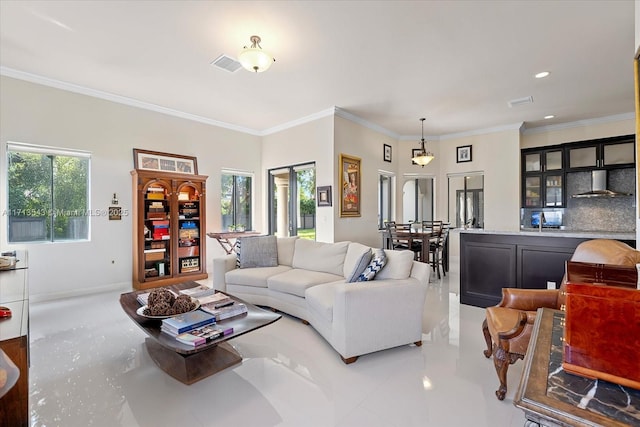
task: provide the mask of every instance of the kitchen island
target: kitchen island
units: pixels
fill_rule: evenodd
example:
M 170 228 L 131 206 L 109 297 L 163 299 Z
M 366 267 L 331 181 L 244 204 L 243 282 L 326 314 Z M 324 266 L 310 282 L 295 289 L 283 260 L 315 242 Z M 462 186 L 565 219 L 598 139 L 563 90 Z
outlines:
M 497 304 L 501 299 L 503 287 L 537 289 L 558 288 L 564 275 L 566 261 L 570 258 L 578 244 L 584 241 L 598 238 L 619 240 L 635 247 L 635 233 L 579 231 L 557 230 L 546 230 L 540 231 L 532 229 L 519 231 L 491 231 L 480 229 L 460 230 L 460 303 L 481 307 L 486 307 Z

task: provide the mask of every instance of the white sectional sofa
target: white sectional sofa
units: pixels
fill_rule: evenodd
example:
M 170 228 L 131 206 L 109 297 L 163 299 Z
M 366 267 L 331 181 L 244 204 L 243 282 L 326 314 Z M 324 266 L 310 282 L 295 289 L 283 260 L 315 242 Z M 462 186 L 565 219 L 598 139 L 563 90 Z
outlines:
M 234 254 L 214 259 L 213 264 L 214 287 L 257 305 L 267 306 L 299 318 L 311 324 L 335 349 L 346 363 L 352 363 L 361 355 L 389 348 L 413 343 L 419 346 L 422 342 L 422 316 L 430 272 L 429 265 L 413 261 L 413 252 L 385 250 L 386 264 L 375 276 L 374 280 L 350 283 L 346 281 L 354 276 L 356 266 L 369 261 L 364 259 L 373 249 L 358 243 L 350 242 L 324 243 L 295 238 L 278 238 L 267 236 L 275 241 L 276 250 L 257 249 L 266 260 L 265 264 L 253 259 L 248 265 L 272 265 L 243 268 L 238 268 L 238 259 Z M 247 247 L 247 238 L 242 239 L 240 258 L 246 253 L 243 249 Z

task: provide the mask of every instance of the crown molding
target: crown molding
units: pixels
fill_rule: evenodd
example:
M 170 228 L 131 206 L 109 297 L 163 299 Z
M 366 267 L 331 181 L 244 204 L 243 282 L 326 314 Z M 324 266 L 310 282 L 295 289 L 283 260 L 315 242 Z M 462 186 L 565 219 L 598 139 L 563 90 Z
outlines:
M 524 121 L 516 123 L 498 126 L 493 127 L 462 132 L 457 133 L 447 134 L 440 136 L 440 140 L 456 139 L 466 137 L 495 133 L 507 131 L 511 131 L 515 130 L 520 131 L 524 124 Z
M 0 75 L 72 92 L 130 106 L 218 127 L 255 136 L 266 136 L 272 134 L 329 116 L 337 116 L 400 141 L 412 141 L 419 140 L 420 136 L 402 136 L 383 127 L 355 115 L 339 107 L 334 106 L 316 113 L 269 128 L 261 131 L 216 120 L 172 109 L 126 97 L 22 71 L 0 65 Z M 526 135 L 593 125 L 619 121 L 635 119 L 635 113 L 631 112 L 609 116 L 555 124 L 527 129 L 524 122 L 437 136 L 433 135 L 425 136 L 429 141 L 439 141 L 500 132 L 504 131 L 517 130 Z
M 333 116 L 337 107 L 332 107 L 321 111 L 307 116 L 272 127 L 258 133 L 261 136 L 265 136 L 280 132 L 285 130 L 291 128 L 307 123 L 317 120 L 324 117 Z
M 561 123 L 544 126 L 527 129 L 524 129 L 523 134 L 526 135 L 560 130 L 594 125 L 607 123 L 626 120 L 635 120 L 635 113 L 633 112 L 620 114 L 590 119 L 574 121 L 574 122 Z
M 372 130 L 386 135 L 392 138 L 396 139 L 400 139 L 400 135 L 374 123 L 370 122 L 355 115 L 339 107 L 334 107 L 336 116 L 349 120 L 362 126 Z
M 126 97 L 82 86 L 26 72 L 0 66 L 0 75 L 1 75 L 42 85 L 68 91 L 109 101 L 156 112 L 227 129 L 257 136 L 261 136 L 261 132 L 244 127 L 235 125 L 172 109 Z

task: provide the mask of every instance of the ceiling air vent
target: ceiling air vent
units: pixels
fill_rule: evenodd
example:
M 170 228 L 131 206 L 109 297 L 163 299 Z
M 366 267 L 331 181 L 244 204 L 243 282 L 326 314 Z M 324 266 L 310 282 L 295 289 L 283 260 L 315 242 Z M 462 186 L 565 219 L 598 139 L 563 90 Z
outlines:
M 234 72 L 241 68 L 241 63 L 236 60 L 224 54 L 222 54 L 214 60 L 214 61 L 210 64 L 229 72 Z
M 508 102 L 509 107 L 514 107 L 519 106 L 525 104 L 533 103 L 533 97 L 531 96 L 527 96 L 529 97 L 525 97 L 517 99 L 512 100 Z

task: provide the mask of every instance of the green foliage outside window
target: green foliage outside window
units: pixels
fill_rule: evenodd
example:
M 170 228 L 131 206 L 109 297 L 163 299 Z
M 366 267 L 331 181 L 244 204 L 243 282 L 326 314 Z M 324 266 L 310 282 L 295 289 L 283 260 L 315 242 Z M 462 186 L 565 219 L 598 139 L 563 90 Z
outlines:
M 88 226 L 91 213 L 88 209 L 88 182 L 89 158 L 13 150 L 9 149 L 8 154 L 8 168 L 7 172 L 8 188 L 8 221 L 10 242 L 73 240 L 81 240 L 88 239 Z

